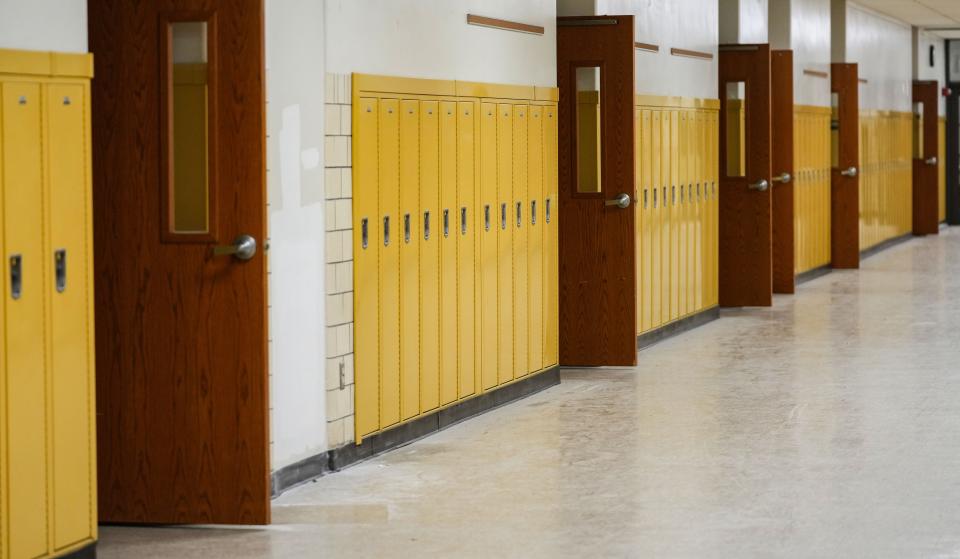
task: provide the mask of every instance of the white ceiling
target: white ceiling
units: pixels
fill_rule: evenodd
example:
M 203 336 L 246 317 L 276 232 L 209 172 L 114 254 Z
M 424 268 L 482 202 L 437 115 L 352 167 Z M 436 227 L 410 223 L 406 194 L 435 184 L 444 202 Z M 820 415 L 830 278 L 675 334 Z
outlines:
M 926 28 L 945 38 L 960 38 L 960 0 L 856 0 L 857 3 L 917 27 Z

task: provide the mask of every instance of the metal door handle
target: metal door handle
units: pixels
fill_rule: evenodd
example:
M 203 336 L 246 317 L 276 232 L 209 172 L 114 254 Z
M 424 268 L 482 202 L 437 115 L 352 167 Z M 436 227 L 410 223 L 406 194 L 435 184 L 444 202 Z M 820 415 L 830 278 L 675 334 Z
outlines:
M 605 201 L 605 206 L 610 207 L 615 206 L 621 209 L 625 209 L 629 207 L 631 202 L 631 197 L 626 193 L 621 193 L 613 199 Z
M 938 164 L 938 158 L 935 156 L 925 160 L 925 164 L 933 166 Z
M 783 184 L 786 184 L 792 181 L 792 174 L 785 172 L 777 176 L 773 177 L 772 180 L 774 182 L 779 182 Z
M 858 173 L 858 169 L 852 166 L 844 170 L 842 170 L 840 174 L 843 176 L 850 177 L 856 177 Z
M 237 237 L 231 245 L 214 246 L 213 252 L 214 256 L 231 255 L 240 260 L 250 260 L 256 254 L 257 248 L 256 240 L 250 235 L 243 234 Z
M 756 183 L 750 184 L 749 183 L 748 188 L 762 192 L 767 191 L 769 187 L 769 183 L 766 179 L 762 179 Z

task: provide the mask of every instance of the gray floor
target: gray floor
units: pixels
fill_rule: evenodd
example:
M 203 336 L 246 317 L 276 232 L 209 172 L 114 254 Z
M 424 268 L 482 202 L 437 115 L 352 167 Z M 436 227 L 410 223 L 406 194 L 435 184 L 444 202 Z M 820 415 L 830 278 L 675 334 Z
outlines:
M 861 271 L 836 272 L 801 286 L 796 297 L 778 297 L 773 308 L 725 311 L 720 320 L 642 351 L 636 369 L 564 370 L 562 385 L 283 495 L 273 505 L 275 524 L 267 528 L 102 528 L 101 558 L 415 557 L 960 557 L 960 230 L 934 238 L 912 240 L 865 260 Z

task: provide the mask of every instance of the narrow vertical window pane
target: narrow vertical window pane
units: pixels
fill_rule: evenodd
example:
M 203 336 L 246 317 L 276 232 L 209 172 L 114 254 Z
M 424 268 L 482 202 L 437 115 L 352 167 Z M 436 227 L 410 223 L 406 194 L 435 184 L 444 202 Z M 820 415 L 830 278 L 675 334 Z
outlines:
M 174 233 L 207 233 L 209 229 L 209 182 L 208 79 L 207 22 L 172 22 L 172 99 L 171 178 L 171 226 Z
M 726 175 L 730 177 L 742 177 L 746 175 L 746 86 L 745 82 L 727 82 L 726 87 L 725 109 L 726 113 Z
M 831 97 L 831 163 L 833 168 L 839 168 L 840 134 L 840 129 L 841 125 L 839 113 L 839 94 L 836 92 L 832 92 Z
M 576 72 L 576 95 L 577 191 L 581 193 L 598 193 L 602 191 L 601 182 L 602 143 L 601 130 L 601 75 L 599 67 L 577 67 Z
M 913 137 L 914 157 L 919 159 L 924 157 L 923 132 L 924 104 L 921 102 L 915 102 L 913 105 Z

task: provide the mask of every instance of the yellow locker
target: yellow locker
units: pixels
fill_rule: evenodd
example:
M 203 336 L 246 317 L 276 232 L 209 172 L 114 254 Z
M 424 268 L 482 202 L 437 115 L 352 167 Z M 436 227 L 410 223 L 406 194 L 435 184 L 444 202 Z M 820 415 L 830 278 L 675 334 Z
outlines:
M 88 265 L 91 251 L 87 217 L 89 197 L 86 133 L 86 86 L 79 84 L 51 84 L 45 92 L 47 133 L 45 145 L 48 183 L 47 208 L 48 244 L 44 247 L 49 269 L 47 280 L 50 360 L 48 368 L 52 414 L 52 435 L 49 441 L 53 449 L 52 494 L 54 549 L 60 549 L 95 537 L 95 520 L 92 506 L 76 506 L 94 501 L 94 427 L 91 399 L 82 396 L 93 393 L 92 338 L 90 301 L 92 290 Z
M 420 105 L 419 160 L 419 213 L 416 214 L 420 231 L 413 243 L 419 243 L 419 326 L 419 412 L 426 412 L 436 408 L 440 400 L 440 310 L 439 306 L 440 290 L 439 266 L 440 250 L 437 228 L 439 212 L 440 149 L 439 106 L 438 101 L 422 101 Z
M 457 238 L 458 262 L 457 266 L 458 318 L 459 390 L 457 395 L 462 399 L 477 392 L 476 379 L 476 365 L 480 357 L 476 345 L 476 270 L 477 224 L 476 157 L 475 131 L 477 119 L 477 104 L 472 101 L 460 101 L 458 105 L 456 189 L 458 210 L 455 216 L 451 216 L 451 234 Z
M 459 275 L 458 258 L 459 230 L 457 225 L 459 217 L 457 194 L 458 186 L 457 170 L 460 146 L 457 125 L 457 103 L 449 101 L 439 103 L 440 201 L 437 210 L 436 223 L 432 223 L 431 238 L 435 237 L 440 247 L 440 295 L 439 299 L 440 335 L 440 405 L 446 405 L 458 399 L 458 336 L 459 332 L 458 317 L 458 283 Z M 472 305 L 466 319 L 473 321 Z
M 481 107 L 480 168 L 481 209 L 478 218 L 478 231 L 481 238 L 480 245 L 480 332 L 481 386 L 485 390 L 498 385 L 499 352 L 498 347 L 498 299 L 497 295 L 498 277 L 498 225 L 497 221 L 498 207 L 497 183 L 498 179 L 497 166 L 497 105 L 492 103 L 483 103 Z
M 399 121 L 400 102 L 395 99 L 381 99 L 379 110 L 378 148 L 379 152 L 378 182 L 379 216 L 380 220 L 378 237 L 382 244 L 379 248 L 379 278 L 380 300 L 379 304 L 380 390 L 380 429 L 397 423 L 400 419 L 400 247 L 402 241 L 400 237 L 399 156 L 400 144 Z
M 710 129 L 711 147 L 711 162 L 710 169 L 711 187 L 710 234 L 711 238 L 710 247 L 711 254 L 710 263 L 711 272 L 710 285 L 710 307 L 718 305 L 718 262 L 719 240 L 718 224 L 719 210 L 719 128 L 719 113 L 714 111 L 711 115 Z
M 43 220 L 41 126 L 41 97 L 39 83 L 7 82 L 2 85 L 2 159 L 4 194 L 4 273 L 7 289 L 3 295 L 6 300 L 5 356 L 7 370 L 5 434 L 9 452 L 6 457 L 5 474 L 7 549 L 10 557 L 36 557 L 46 555 L 48 548 L 47 432 L 45 370 L 44 328 L 45 262 L 42 229 Z
M 529 326 L 528 313 L 528 234 L 529 228 L 525 222 L 527 194 L 528 150 L 527 144 L 529 112 L 529 106 L 524 104 L 514 105 L 513 134 L 513 202 L 510 208 L 510 223 L 507 228 L 513 228 L 513 312 L 514 346 L 513 364 L 514 378 L 522 377 L 529 372 L 528 339 Z
M 511 104 L 502 103 L 497 106 L 498 123 L 497 146 L 498 203 L 496 220 L 498 247 L 498 282 L 497 293 L 499 313 L 498 320 L 498 341 L 499 351 L 498 380 L 500 384 L 514 379 L 513 359 L 514 339 L 513 311 L 514 304 L 513 291 L 514 271 L 513 252 L 514 234 L 510 216 L 514 200 L 513 189 L 513 108 Z
M 374 98 L 361 98 L 355 110 L 354 119 L 356 132 L 353 165 L 354 257 L 354 320 L 361 327 L 355 328 L 355 370 L 356 432 L 361 437 L 379 429 L 379 291 L 378 259 L 382 238 L 378 216 L 377 171 L 379 163 L 378 154 L 378 101 Z
M 526 226 L 528 226 L 528 278 L 526 293 L 529 325 L 528 332 L 528 372 L 538 371 L 543 368 L 543 343 L 544 339 L 543 320 L 543 265 L 544 259 L 543 246 L 544 240 L 542 216 L 544 191 L 543 184 L 544 159 L 543 154 L 543 121 L 544 107 L 531 105 L 529 109 L 528 120 L 527 192 L 526 205 Z
M 676 219 L 676 230 L 675 237 L 677 244 L 676 254 L 677 258 L 676 268 L 677 272 L 676 282 L 677 288 L 677 310 L 675 314 L 675 319 L 686 315 L 686 293 L 687 281 L 686 274 L 687 270 L 686 261 L 686 214 L 685 191 L 688 178 L 687 170 L 688 158 L 687 116 L 685 110 L 678 110 L 677 114 L 678 126 L 677 149 L 674 155 L 677 162 L 676 191 L 674 198 L 674 212 Z
M 694 177 L 695 183 L 694 198 L 694 253 L 693 257 L 694 267 L 694 282 L 693 287 L 694 309 L 697 313 L 704 308 L 703 301 L 703 287 L 704 283 L 703 272 L 703 216 L 702 211 L 703 199 L 702 195 L 704 163 L 704 152 L 705 148 L 703 128 L 703 113 L 699 110 L 695 112 L 694 131 L 694 148 L 695 156 Z
M 650 225 L 651 217 L 650 193 L 652 182 L 652 162 L 651 111 L 647 109 L 640 109 L 640 135 L 641 157 L 638 166 L 641 188 L 638 192 L 640 212 L 640 243 L 641 247 L 640 268 L 640 292 L 641 309 L 640 318 L 641 322 L 639 332 L 648 332 L 651 328 L 651 229 Z
M 550 367 L 558 364 L 558 340 L 559 306 L 558 235 L 557 222 L 561 217 L 558 210 L 558 185 L 557 104 L 552 104 L 545 109 L 546 119 L 544 123 L 544 225 L 544 360 L 543 367 Z
M 404 99 L 401 103 L 400 126 L 400 215 L 401 219 L 399 235 L 400 259 L 400 370 L 401 392 L 401 418 L 406 420 L 420 413 L 419 392 L 420 388 L 419 369 L 420 362 L 419 347 L 419 244 L 418 240 L 419 222 L 419 171 L 418 166 L 420 101 Z
M 679 318 L 679 296 L 680 292 L 679 275 L 679 259 L 680 255 L 679 246 L 679 228 L 680 214 L 678 206 L 678 192 L 679 172 L 679 115 L 677 109 L 670 110 L 669 155 L 670 160 L 669 204 L 669 263 L 669 321 L 673 321 Z
M 651 271 L 649 280 L 651 285 L 651 329 L 657 328 L 663 324 L 662 316 L 663 302 L 665 298 L 663 291 L 662 259 L 663 251 L 662 220 L 662 186 L 665 182 L 662 171 L 662 158 L 663 146 L 662 125 L 663 111 L 655 108 L 652 112 L 652 147 L 650 155 L 651 161 L 651 206 L 650 217 L 651 257 Z

